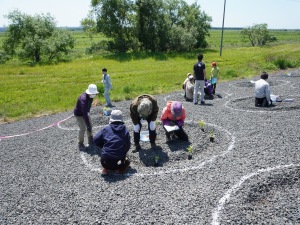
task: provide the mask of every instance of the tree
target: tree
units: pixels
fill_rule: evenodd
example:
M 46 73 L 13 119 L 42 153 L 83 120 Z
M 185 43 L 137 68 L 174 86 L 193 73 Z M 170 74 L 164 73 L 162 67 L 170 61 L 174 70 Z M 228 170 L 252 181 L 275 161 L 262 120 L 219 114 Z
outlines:
M 272 42 L 277 40 L 278 39 L 274 36 L 271 36 L 271 35 L 267 27 L 269 26 L 266 24 L 257 24 L 250 27 L 244 28 L 240 33 L 242 37 L 243 40 L 249 40 L 252 46 L 262 46 L 269 42 Z
M 53 17 L 49 14 L 45 15 L 39 15 L 31 16 L 24 14 L 17 10 L 13 11 L 14 12 L 9 13 L 7 17 L 11 22 L 7 29 L 4 37 L 3 46 L 4 52 L 12 57 L 16 55 L 22 60 L 30 60 L 35 63 L 39 63 L 42 59 L 46 61 L 50 61 L 56 59 L 60 59 L 61 53 L 68 54 L 69 50 L 74 47 L 75 39 L 69 34 L 65 31 L 60 30 L 56 28 L 56 24 Z
M 134 42 L 133 27 L 133 1 L 119 0 L 92 0 L 93 13 L 97 21 L 96 26 L 97 32 L 101 32 L 108 37 L 112 39 L 109 43 L 109 47 L 112 51 L 125 52 L 133 47 Z M 87 27 L 86 24 L 82 23 L 84 29 Z M 91 21 L 89 21 L 88 25 L 92 25 Z M 83 20 L 86 22 L 89 20 Z M 89 29 L 91 30 L 91 26 Z
M 166 50 L 168 41 L 170 26 L 168 26 L 168 21 L 166 17 L 165 8 L 164 3 L 163 5 L 163 0 L 137 0 L 136 3 L 136 8 L 137 16 L 136 20 L 137 24 L 137 36 L 142 48 L 146 50 L 150 50 L 153 52 L 158 51 L 162 51 Z
M 190 6 L 183 0 L 92 0 L 92 8 L 91 12 L 94 16 L 96 20 L 97 32 L 101 32 L 107 37 L 113 39 L 110 43 L 111 47 L 119 52 L 124 52 L 131 50 L 138 49 L 155 52 L 159 51 L 162 52 L 172 50 L 178 51 L 191 50 L 197 48 L 203 48 L 207 47 L 207 43 L 205 37 L 209 35 L 209 31 L 211 18 L 200 10 L 200 6 L 195 3 Z M 89 15 L 87 19 L 83 20 L 82 24 L 87 31 L 94 30 L 92 20 L 93 16 Z

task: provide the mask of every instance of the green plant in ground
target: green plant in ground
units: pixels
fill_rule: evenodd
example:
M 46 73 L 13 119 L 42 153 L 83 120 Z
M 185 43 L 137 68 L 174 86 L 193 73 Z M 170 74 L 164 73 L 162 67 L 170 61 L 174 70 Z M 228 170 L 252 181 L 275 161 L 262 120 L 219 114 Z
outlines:
M 191 144 L 187 149 L 188 153 L 191 154 L 193 153 L 193 146 Z
M 210 138 L 214 137 L 214 131 L 210 130 L 212 131 L 209 131 L 209 136 Z
M 204 131 L 205 123 L 203 120 L 200 120 L 198 123 L 198 124 L 200 127 L 202 131 Z

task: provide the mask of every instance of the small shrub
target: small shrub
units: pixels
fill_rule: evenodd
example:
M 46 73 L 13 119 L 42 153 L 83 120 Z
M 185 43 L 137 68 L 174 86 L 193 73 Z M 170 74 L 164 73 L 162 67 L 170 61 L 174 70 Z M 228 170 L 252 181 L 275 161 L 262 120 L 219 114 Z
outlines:
M 290 63 L 291 62 L 285 59 L 278 59 L 273 62 L 279 69 L 283 69 L 292 68 L 292 64 Z

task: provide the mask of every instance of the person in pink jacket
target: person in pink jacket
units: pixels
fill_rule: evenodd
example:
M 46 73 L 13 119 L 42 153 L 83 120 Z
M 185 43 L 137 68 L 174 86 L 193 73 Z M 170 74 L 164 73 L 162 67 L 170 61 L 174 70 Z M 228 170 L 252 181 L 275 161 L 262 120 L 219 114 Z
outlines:
M 161 119 L 164 129 L 166 133 L 166 140 L 168 143 L 171 139 L 171 134 L 173 137 L 173 134 L 178 138 L 184 141 L 188 141 L 188 136 L 184 130 L 183 131 L 184 121 L 186 117 L 186 112 L 184 107 L 183 107 L 181 102 L 177 101 L 168 101 L 166 107 L 163 108 L 162 114 L 160 119 Z M 173 127 L 174 127 L 177 126 L 176 128 L 178 127 L 178 129 L 175 129 L 168 130 L 168 128 Z

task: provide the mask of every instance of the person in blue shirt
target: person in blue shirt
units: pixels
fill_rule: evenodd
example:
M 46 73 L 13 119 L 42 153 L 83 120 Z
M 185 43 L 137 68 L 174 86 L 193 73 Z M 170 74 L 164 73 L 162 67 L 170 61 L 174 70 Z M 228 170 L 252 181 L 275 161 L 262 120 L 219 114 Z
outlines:
M 112 110 L 110 118 L 109 124 L 104 127 L 103 129 L 98 132 L 94 138 L 94 144 L 102 149 L 101 156 L 101 163 L 103 167 L 102 175 L 108 175 L 110 171 L 115 171 L 121 173 L 125 173 L 130 165 L 130 162 L 126 156 L 129 150 L 131 145 L 130 140 L 130 134 L 123 121 L 122 114 L 121 110 Z
M 111 101 L 110 98 L 110 90 L 112 89 L 112 85 L 111 81 L 110 76 L 111 75 L 107 74 L 107 70 L 108 69 L 104 68 L 102 70 L 103 75 L 102 76 L 102 82 L 104 86 L 104 95 L 106 103 L 105 107 L 112 107 Z
M 79 134 L 78 141 L 79 149 L 82 150 L 85 148 L 84 143 L 84 135 L 86 131 L 87 133 L 88 141 L 89 145 L 93 144 L 93 141 L 92 126 L 89 114 L 92 104 L 93 100 L 98 93 L 97 86 L 94 84 L 90 84 L 85 92 L 80 95 L 77 101 L 76 105 L 74 109 L 74 116 L 76 117 L 77 123 L 79 127 Z

